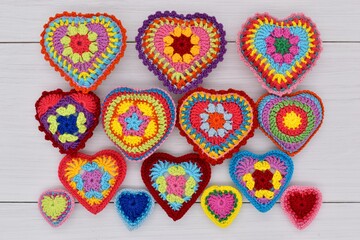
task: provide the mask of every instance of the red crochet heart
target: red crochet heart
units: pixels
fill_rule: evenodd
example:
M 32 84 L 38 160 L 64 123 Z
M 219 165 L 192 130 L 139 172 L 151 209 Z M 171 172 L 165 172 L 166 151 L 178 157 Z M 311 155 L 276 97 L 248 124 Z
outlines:
M 142 178 L 144 183 L 154 198 L 170 217 L 175 221 L 183 217 L 183 216 L 195 202 L 207 185 L 211 176 L 211 170 L 210 165 L 206 162 L 201 160 L 197 154 L 189 154 L 179 157 L 175 157 L 165 153 L 155 153 L 145 160 L 142 166 L 141 171 Z
M 309 225 L 313 220 L 316 216 L 321 206 L 322 201 L 322 197 L 321 192 L 317 189 L 312 187 L 308 187 L 292 186 L 285 191 L 283 196 L 281 200 L 281 204 L 283 209 L 290 219 L 298 229 L 303 229 Z
M 99 121 L 100 109 L 100 100 L 94 93 L 90 92 L 86 94 L 72 90 L 69 92 L 64 92 L 60 89 L 48 92 L 44 91 L 35 104 L 36 112 L 35 118 L 40 122 L 39 130 L 45 133 L 45 139 L 50 140 L 53 144 L 53 146 L 59 148 L 60 153 L 64 153 L 69 154 L 74 153 L 85 147 L 86 141 L 92 136 L 93 132 Z
M 59 166 L 58 173 L 59 179 L 65 187 L 87 210 L 94 214 L 96 214 L 105 208 L 114 195 L 126 176 L 126 164 L 124 158 L 118 153 L 112 150 L 104 150 L 92 155 L 88 155 L 80 153 L 76 153 L 72 155 L 66 155 L 62 160 Z

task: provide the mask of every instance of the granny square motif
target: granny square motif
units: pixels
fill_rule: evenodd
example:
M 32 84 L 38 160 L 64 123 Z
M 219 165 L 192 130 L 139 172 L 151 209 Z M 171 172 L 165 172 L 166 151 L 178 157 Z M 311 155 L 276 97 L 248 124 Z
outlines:
M 225 33 L 222 24 L 218 23 L 214 17 L 199 13 L 184 15 L 173 12 L 166 11 L 165 13 L 157 12 L 144 21 L 143 26 L 139 29 L 139 33 L 136 38 L 136 48 L 139 53 L 139 57 L 143 62 L 163 83 L 172 93 L 183 93 L 200 84 L 205 77 L 217 66 L 218 62 L 223 60 L 223 56 L 226 51 L 225 47 L 226 43 L 225 38 Z
M 180 134 L 186 137 L 188 141 L 200 155 L 204 159 L 213 165 L 220 164 L 227 158 L 231 157 L 233 153 L 237 151 L 241 146 L 246 144 L 247 140 L 253 136 L 254 130 L 257 126 L 257 117 L 255 105 L 253 101 L 245 92 L 232 89 L 218 91 L 198 88 L 187 93 L 179 100 L 178 107 L 178 119 L 177 126 L 180 130 Z
M 306 74 L 314 65 L 320 54 L 322 48 L 320 36 L 315 24 L 307 17 L 302 14 L 294 14 L 284 20 L 279 20 L 265 13 L 266 14 L 258 14 L 253 17 L 249 18 L 238 35 L 237 42 L 240 55 L 244 61 L 256 75 L 263 88 L 273 94 L 280 96 L 290 93 L 299 85 L 304 78 Z
M 86 92 L 95 90 L 113 69 L 123 55 L 126 47 L 126 31 L 119 20 L 113 16 L 105 13 L 90 14 L 72 13 L 65 12 L 51 17 L 48 22 L 44 26 L 44 30 L 41 35 L 41 40 L 42 52 L 45 58 L 70 84 L 74 88 L 79 91 Z
M 319 129 L 322 124 L 324 116 L 324 107 L 320 98 L 314 93 L 310 91 L 301 91 L 280 97 L 270 94 L 266 94 L 259 99 L 257 103 L 258 115 L 258 120 L 260 128 L 279 148 L 291 156 L 295 155 L 302 150 Z
M 64 92 L 60 89 L 48 92 L 45 90 L 35 104 L 36 112 L 35 118 L 40 122 L 39 130 L 45 133 L 45 139 L 50 140 L 53 144 L 53 146 L 59 148 L 60 153 L 74 153 L 85 147 L 85 142 L 92 136 L 93 132 L 99 121 L 100 111 L 100 100 L 94 93 L 90 92 L 86 94 L 72 90 L 69 92 Z
M 240 190 L 255 208 L 262 212 L 266 212 L 270 210 L 283 193 L 291 179 L 294 168 L 292 160 L 288 155 L 278 150 L 274 150 L 262 155 L 257 155 L 247 151 L 241 151 L 232 157 L 229 167 L 229 172 L 233 181 Z
M 102 106 L 102 119 L 104 130 L 111 141 L 118 147 L 128 160 L 132 160 L 139 161 L 143 160 L 153 153 L 165 140 L 172 131 L 175 124 L 176 112 L 175 105 L 170 95 L 163 90 L 155 88 L 151 89 L 139 90 L 123 87 L 115 89 L 108 94 Z

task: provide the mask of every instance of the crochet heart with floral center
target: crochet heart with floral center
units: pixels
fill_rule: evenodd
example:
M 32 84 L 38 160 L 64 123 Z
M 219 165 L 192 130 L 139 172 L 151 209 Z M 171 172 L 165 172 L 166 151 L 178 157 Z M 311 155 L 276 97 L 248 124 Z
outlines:
M 71 215 L 75 205 L 73 197 L 67 191 L 61 190 L 55 189 L 57 190 L 48 190 L 42 193 L 38 201 L 38 206 L 43 217 L 50 225 L 54 227 L 58 227 L 62 225 L 69 217 Z
M 41 35 L 41 40 L 42 52 L 45 58 L 76 90 L 86 92 L 95 90 L 113 69 L 123 55 L 126 47 L 126 31 L 119 20 L 113 16 L 103 13 L 91 14 L 71 13 L 66 12 L 52 16 L 44 26 L 44 30 Z
M 258 120 L 260 128 L 279 148 L 291 156 L 293 156 L 302 150 L 318 130 L 322 123 L 324 115 L 324 108 L 321 99 L 315 93 L 308 91 L 301 91 L 281 97 L 269 94 L 266 94 L 259 99 L 257 103 L 258 116 Z
M 238 214 L 241 208 L 242 204 L 242 197 L 239 191 L 233 187 L 229 186 L 211 186 L 205 190 L 201 197 L 201 205 L 206 215 L 218 226 L 223 228 L 227 227 L 231 224 Z
M 225 91 L 218 91 L 198 88 L 183 96 L 179 101 L 178 106 L 178 120 L 177 125 L 181 134 L 187 138 L 188 142 L 194 146 L 194 150 L 199 153 L 201 157 L 213 165 L 220 164 L 240 148 L 240 146 L 245 145 L 247 140 L 253 136 L 254 130 L 257 126 L 257 117 L 255 105 L 253 101 L 245 92 L 232 89 Z
M 199 13 L 184 15 L 173 12 L 166 11 L 165 13 L 157 12 L 153 15 L 150 15 L 139 30 L 139 34 L 136 38 L 136 48 L 139 52 L 139 57 L 143 62 L 163 83 L 172 93 L 183 93 L 196 86 L 217 66 L 218 62 L 222 61 L 226 50 L 225 32 L 222 25 L 218 23 L 214 17 Z
M 241 30 L 237 39 L 237 43 L 240 55 L 245 62 L 257 76 L 259 81 L 266 90 L 276 95 L 281 96 L 284 94 L 291 93 L 303 79 L 308 71 L 313 67 L 321 52 L 321 40 L 315 24 L 307 17 L 302 14 L 294 14 L 284 20 L 279 20 L 267 14 L 258 14 L 253 17 L 248 19 Z
M 89 211 L 94 214 L 96 214 L 103 210 L 115 194 L 120 185 L 124 180 L 126 173 L 126 164 L 124 158 L 118 153 L 112 150 L 103 150 L 91 156 L 79 152 L 72 155 L 66 155 L 59 164 L 58 175 L 61 182 L 70 193 Z
M 175 124 L 176 112 L 174 103 L 170 95 L 163 90 L 154 88 L 143 90 L 136 90 L 124 87 L 115 89 L 109 93 L 104 101 L 102 108 L 102 119 L 104 130 L 107 135 L 120 149 L 127 159 L 139 161 L 143 160 L 153 153 L 165 140 L 172 131 Z
M 154 205 L 154 200 L 148 191 L 144 190 L 127 189 L 123 189 L 115 196 L 115 206 L 121 218 L 126 225 L 129 230 L 133 230 L 138 228 L 146 219 L 151 213 L 153 209 Z
M 307 227 L 314 219 L 318 213 L 320 209 L 322 202 L 322 195 L 320 191 L 316 188 L 312 187 L 296 186 L 290 186 L 284 193 L 281 199 L 281 204 L 282 208 L 286 214 L 297 228 L 301 230 Z
M 44 91 L 35 104 L 36 112 L 35 118 L 40 122 L 39 130 L 45 132 L 45 140 L 50 140 L 53 144 L 53 146 L 59 148 L 60 153 L 74 153 L 85 147 L 85 142 L 92 136 L 94 128 L 96 127 L 99 121 L 100 109 L 100 100 L 94 93 L 90 92 L 86 94 L 72 90 L 69 92 L 64 92 L 60 89 L 48 92 Z
M 156 201 L 165 210 L 169 217 L 175 221 L 183 217 L 183 216 L 195 202 L 209 182 L 211 175 L 211 169 L 209 164 L 201 160 L 197 154 L 189 154 L 179 157 L 175 157 L 165 153 L 155 153 L 145 160 L 141 169 L 141 175 L 144 183 Z
M 241 151 L 232 158 L 230 163 L 229 170 L 230 175 L 233 181 L 250 202 L 253 205 L 261 212 L 265 212 L 269 211 L 280 197 L 290 181 L 294 168 L 292 160 L 288 155 L 278 150 L 274 150 L 262 155 L 257 155 L 247 151 Z

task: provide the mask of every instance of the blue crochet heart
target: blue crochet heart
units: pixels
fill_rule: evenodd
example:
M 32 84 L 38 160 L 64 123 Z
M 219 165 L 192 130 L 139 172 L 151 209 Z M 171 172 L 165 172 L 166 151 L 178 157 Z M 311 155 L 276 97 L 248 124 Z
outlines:
M 232 158 L 229 167 L 229 172 L 233 181 L 250 202 L 253 205 L 261 212 L 265 212 L 269 211 L 280 197 L 286 188 L 292 176 L 294 168 L 292 160 L 288 155 L 278 150 L 274 150 L 262 155 L 257 155 L 247 151 L 241 151 Z
M 126 225 L 129 230 L 135 229 L 139 227 L 151 213 L 154 206 L 154 200 L 148 191 L 142 190 L 122 189 L 115 198 L 115 206 L 121 218 Z

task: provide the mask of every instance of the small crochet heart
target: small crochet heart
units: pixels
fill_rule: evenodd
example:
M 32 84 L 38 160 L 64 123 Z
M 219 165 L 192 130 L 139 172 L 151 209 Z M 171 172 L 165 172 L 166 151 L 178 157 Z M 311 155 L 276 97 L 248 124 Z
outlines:
M 315 93 L 308 91 L 301 91 L 281 97 L 269 94 L 266 94 L 259 99 L 257 103 L 258 116 L 258 120 L 260 128 L 279 148 L 291 156 L 295 155 L 302 150 L 319 129 L 322 123 L 324 116 L 324 107 L 320 98 Z
M 165 210 L 169 217 L 176 221 L 183 217 L 188 210 L 192 206 L 208 184 L 211 176 L 211 170 L 210 165 L 206 162 L 201 160 L 197 154 L 189 154 L 179 157 L 175 157 L 165 153 L 155 153 L 143 162 L 141 170 L 141 175 L 144 183 L 153 197 L 161 207 Z
M 120 150 L 128 160 L 140 161 L 145 159 L 155 151 L 162 144 L 172 131 L 175 124 L 176 112 L 174 103 L 170 95 L 164 91 L 156 88 L 143 90 L 138 90 L 122 87 L 115 89 L 108 94 L 102 106 L 102 121 L 105 132 L 109 138 Z
M 112 150 L 103 150 L 93 155 L 87 155 L 79 152 L 74 154 L 65 156 L 60 163 L 58 171 L 58 175 L 60 180 L 67 190 L 91 213 L 96 214 L 103 210 L 115 194 L 125 177 L 126 173 L 126 164 L 124 158 L 118 153 Z
M 245 92 L 232 89 L 225 91 L 218 91 L 198 88 L 182 96 L 178 103 L 178 120 L 177 125 L 182 135 L 186 137 L 189 143 L 193 145 L 195 151 L 199 153 L 201 157 L 213 165 L 220 164 L 226 159 L 232 156 L 241 146 L 246 144 L 247 140 L 252 137 L 257 126 L 257 117 L 255 105 L 253 101 Z
M 263 88 L 273 94 L 280 96 L 290 93 L 301 83 L 305 76 L 314 65 L 320 54 L 322 48 L 318 30 L 313 22 L 307 17 L 302 14 L 294 14 L 284 20 L 279 20 L 265 13 L 266 14 L 258 14 L 248 19 L 241 30 L 237 39 L 237 43 L 240 55 L 244 61 L 256 75 Z
M 227 227 L 231 224 L 238 214 L 241 208 L 242 204 L 242 196 L 238 190 L 230 186 L 211 186 L 205 190 L 201 197 L 201 205 L 206 215 L 218 226 L 223 228 Z
M 41 35 L 41 40 L 42 52 L 45 58 L 50 64 L 57 71 L 77 90 L 85 93 L 89 91 L 94 91 L 111 72 L 124 54 L 126 46 L 126 31 L 119 20 L 111 15 L 105 14 L 84 14 L 72 12 L 72 13 L 65 12 L 51 17 L 48 22 L 44 25 L 44 29 Z
M 127 189 L 123 189 L 115 196 L 115 206 L 121 218 L 129 230 L 133 230 L 138 228 L 147 218 L 151 213 L 153 209 L 154 205 L 154 200 L 148 191 L 143 190 Z
M 322 195 L 320 191 L 316 188 L 312 187 L 298 186 L 290 186 L 284 193 L 281 199 L 281 204 L 282 208 L 286 214 L 292 222 L 297 228 L 301 230 L 307 227 L 314 219 L 317 215 L 320 209 L 322 202 Z
M 66 93 L 59 89 L 49 92 L 44 91 L 35 104 L 36 112 L 35 118 L 40 122 L 39 130 L 45 133 L 45 139 L 51 141 L 54 147 L 59 148 L 60 153 L 74 153 L 85 147 L 86 141 L 92 136 L 93 132 L 99 121 L 100 109 L 100 100 L 94 93 L 90 92 L 86 94 L 77 92 L 74 90 L 67 92 Z
M 69 218 L 72 213 L 74 206 L 74 200 L 72 196 L 68 192 L 64 190 L 60 190 L 56 189 L 57 190 L 48 190 L 42 193 L 38 201 L 38 206 L 43 217 L 51 226 L 56 227 L 60 226 Z
M 292 160 L 288 155 L 278 150 L 274 150 L 262 155 L 257 155 L 248 151 L 241 151 L 232 157 L 229 167 L 229 172 L 233 181 L 240 190 L 255 208 L 262 212 L 266 212 L 270 210 L 281 196 L 291 179 L 294 168 Z
M 157 12 L 153 15 L 151 15 L 144 22 L 136 38 L 136 48 L 139 53 L 139 57 L 143 62 L 163 83 L 172 93 L 183 93 L 200 84 L 205 77 L 217 66 L 218 62 L 222 61 L 226 50 L 225 32 L 222 25 L 216 21 L 215 17 L 211 17 L 205 14 L 198 13 L 185 15 L 167 11 L 165 13 Z

